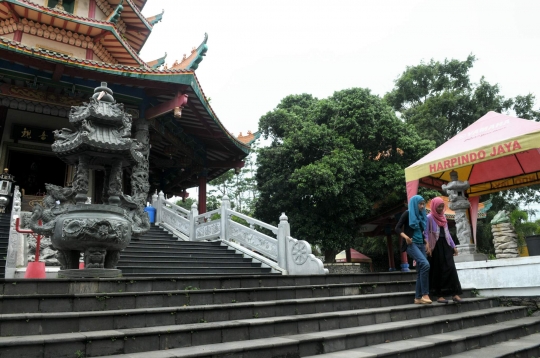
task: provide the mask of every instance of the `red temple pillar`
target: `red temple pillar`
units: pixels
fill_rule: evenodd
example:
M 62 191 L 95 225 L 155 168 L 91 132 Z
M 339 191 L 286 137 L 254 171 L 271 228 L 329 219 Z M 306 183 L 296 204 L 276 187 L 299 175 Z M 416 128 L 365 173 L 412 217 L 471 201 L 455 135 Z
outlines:
M 199 209 L 199 214 L 202 214 L 206 212 L 207 191 L 206 192 L 207 186 L 206 188 L 207 180 L 206 173 L 199 175 L 199 204 L 198 211 Z

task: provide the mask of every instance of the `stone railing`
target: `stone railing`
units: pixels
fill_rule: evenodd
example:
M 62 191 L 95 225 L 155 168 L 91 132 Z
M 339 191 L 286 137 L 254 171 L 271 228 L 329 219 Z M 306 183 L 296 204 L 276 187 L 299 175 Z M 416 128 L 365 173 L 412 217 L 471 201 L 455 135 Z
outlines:
M 18 186 L 15 186 L 13 197 L 12 209 L 11 213 L 9 235 L 9 241 L 6 259 L 5 274 L 5 278 L 14 278 L 17 267 L 24 266 L 26 265 L 26 247 L 24 235 L 16 231 L 15 220 L 20 217 L 21 211 L 21 194 Z
M 189 211 L 166 201 L 162 191 L 158 194 L 154 194 L 152 203 L 156 211 L 156 224 L 174 233 L 182 240 L 188 241 L 217 240 L 246 255 L 255 258 L 279 272 L 291 275 L 305 275 L 324 274 L 328 273 L 321 261 L 313 255 L 310 244 L 303 240 L 298 240 L 290 236 L 290 227 L 286 214 L 281 215 L 278 227 L 273 226 L 230 209 L 230 203 L 228 197 L 223 197 L 221 208 L 202 214 L 198 213 L 197 207 L 194 203 Z M 250 226 L 248 227 L 235 221 L 234 218 L 245 220 Z M 263 233 L 255 228 L 266 229 L 268 234 Z M 272 233 L 275 237 L 270 236 Z
M 193 227 L 192 212 L 174 204 L 167 202 L 163 197 L 163 200 L 159 200 L 154 204 L 156 209 L 156 222 L 179 237 L 187 241 L 192 237 L 191 227 Z

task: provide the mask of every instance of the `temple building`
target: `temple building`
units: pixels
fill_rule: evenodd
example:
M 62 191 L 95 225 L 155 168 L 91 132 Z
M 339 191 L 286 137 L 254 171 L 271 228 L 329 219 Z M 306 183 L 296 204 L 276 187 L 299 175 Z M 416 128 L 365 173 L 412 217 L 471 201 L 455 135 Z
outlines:
M 208 181 L 231 169 L 241 169 L 254 133 L 248 133 L 249 138 L 238 138 L 229 133 L 211 108 L 194 72 L 207 52 L 207 36 L 182 59 L 169 66 L 165 64 L 166 48 L 161 58 L 146 62 L 138 55 L 154 28 L 162 20 L 163 12 L 147 18 L 141 14 L 147 0 L 5 0 L 0 2 L 0 129 L 1 133 L 0 158 L 1 168 L 8 168 L 26 197 L 41 196 L 45 190 L 45 182 L 66 187 L 73 180 L 74 168 L 67 165 L 52 153 L 53 130 L 71 127 L 68 118 L 71 106 L 80 105 L 91 97 L 95 88 L 103 81 L 113 91 L 115 100 L 122 103 L 133 119 L 133 131 L 142 126 L 148 126 L 151 147 L 149 177 L 152 192 L 161 190 L 169 195 L 185 195 L 187 188 L 199 187 L 199 212 L 206 212 L 206 186 Z M 103 183 L 103 172 L 95 171 L 90 174 L 89 196 L 92 202 L 100 202 Z

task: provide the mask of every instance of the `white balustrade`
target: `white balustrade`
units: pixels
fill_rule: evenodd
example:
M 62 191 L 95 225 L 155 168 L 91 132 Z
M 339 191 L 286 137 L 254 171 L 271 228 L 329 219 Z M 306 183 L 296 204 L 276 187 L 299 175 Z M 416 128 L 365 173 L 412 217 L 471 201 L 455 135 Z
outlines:
M 5 274 L 5 278 L 14 278 L 16 269 L 17 267 L 26 265 L 26 257 L 25 242 L 23 234 L 17 232 L 16 230 L 15 223 L 16 219 L 20 217 L 21 211 L 21 194 L 18 186 L 15 186 L 13 197 L 10 225 L 8 247 L 6 259 Z
M 328 273 L 321 261 L 312 254 L 311 245 L 303 240 L 298 240 L 290 236 L 290 227 L 285 213 L 281 215 L 278 228 L 266 223 L 230 209 L 230 204 L 227 196 L 223 197 L 221 208 L 199 215 L 196 203 L 193 204 L 191 210 L 187 210 L 177 205 L 166 201 L 163 192 L 153 194 L 152 201 L 153 205 L 156 209 L 156 224 L 160 225 L 174 233 L 181 233 L 180 237 L 185 240 L 193 241 L 212 240 L 219 239 L 225 244 L 268 265 L 277 271 L 292 275 L 311 275 Z M 232 216 L 244 220 L 250 225 L 250 228 L 233 220 Z M 276 236 L 275 238 L 258 231 L 256 227 L 267 230 Z M 219 214 L 219 219 L 211 220 Z

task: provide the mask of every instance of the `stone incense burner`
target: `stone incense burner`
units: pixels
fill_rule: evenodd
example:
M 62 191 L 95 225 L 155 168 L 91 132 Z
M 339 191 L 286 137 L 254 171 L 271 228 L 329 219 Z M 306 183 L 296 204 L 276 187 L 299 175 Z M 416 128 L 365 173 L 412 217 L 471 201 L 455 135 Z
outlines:
M 52 244 L 58 251 L 58 259 L 61 264 L 60 277 L 117 277 L 122 274 L 116 267 L 121 251 L 129 244 L 132 238 L 145 233 L 150 227 L 148 216 L 144 211 L 149 188 L 148 179 L 148 128 L 144 121 L 138 122 L 134 137 L 132 138 L 132 117 L 124 111 L 123 105 L 115 102 L 112 91 L 105 82 L 94 90 L 89 103 L 72 107 L 69 117 L 70 122 L 76 130 L 65 128 L 55 131 L 55 141 L 52 145 L 52 149 L 58 157 L 68 164 L 76 166 L 76 174 L 72 187 L 61 187 L 46 183 L 47 194 L 43 201 L 43 206 L 36 205 L 29 220 L 28 225 L 33 231 L 51 237 Z M 103 196 L 103 203 L 87 204 L 88 197 L 89 173 L 90 169 L 104 171 Z M 131 195 L 123 194 L 123 172 L 131 172 Z M 80 252 L 84 253 L 85 270 L 78 270 Z

